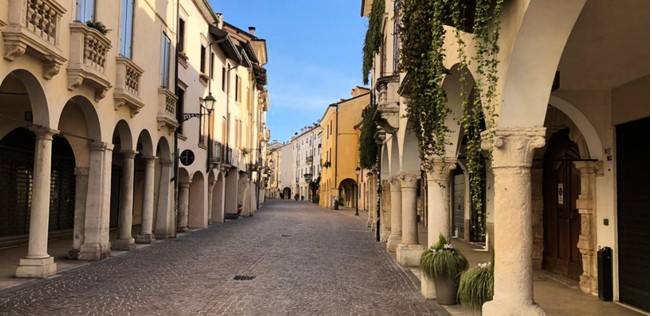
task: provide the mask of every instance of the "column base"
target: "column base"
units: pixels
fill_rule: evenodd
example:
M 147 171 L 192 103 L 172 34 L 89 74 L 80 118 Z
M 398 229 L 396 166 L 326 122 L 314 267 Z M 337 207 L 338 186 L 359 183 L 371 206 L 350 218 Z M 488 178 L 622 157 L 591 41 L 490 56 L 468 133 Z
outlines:
M 135 242 L 139 244 L 151 244 L 155 239 L 154 235 L 150 234 L 144 234 L 142 235 L 137 235 L 135 239 Z
M 486 303 L 482 306 L 482 315 L 499 316 L 512 316 L 516 315 L 523 316 L 545 316 L 545 312 L 538 305 L 534 303 L 530 304 L 521 304 L 521 303 L 504 300 L 493 300 Z
M 177 230 L 178 233 L 184 233 L 189 231 L 189 228 L 187 227 L 179 227 Z
M 429 299 L 436 299 L 436 291 L 435 282 L 422 271 L 420 273 L 420 283 L 421 293 L 424 298 Z
M 98 243 L 94 243 L 92 244 L 83 244 L 80 249 L 78 257 L 79 260 L 90 261 L 97 261 L 111 257 L 111 252 L 110 247 L 107 247 Z
M 387 241 L 387 250 L 391 252 L 396 252 L 396 250 L 399 244 L 400 244 L 401 236 L 399 235 L 394 235 L 390 234 Z
M 396 250 L 396 254 L 399 265 L 406 267 L 418 267 L 420 264 L 420 258 L 422 253 L 424 249 L 422 245 L 418 244 L 399 244 Z
M 390 233 L 389 231 L 385 229 L 381 229 L 381 233 L 380 236 L 381 242 L 387 242 L 389 237 Z
M 55 275 L 57 271 L 57 266 L 54 262 L 54 258 L 50 256 L 43 258 L 21 258 L 18 266 L 16 270 L 15 276 L 19 278 L 46 278 L 50 276 Z
M 78 249 L 72 249 L 70 250 L 69 250 L 67 255 L 66 258 L 69 259 L 74 260 L 78 260 L 79 258 L 79 254 L 80 250 Z
M 116 250 L 131 251 L 135 249 L 136 249 L 135 241 L 133 237 L 128 239 L 119 239 L 115 241 L 111 244 L 112 249 Z

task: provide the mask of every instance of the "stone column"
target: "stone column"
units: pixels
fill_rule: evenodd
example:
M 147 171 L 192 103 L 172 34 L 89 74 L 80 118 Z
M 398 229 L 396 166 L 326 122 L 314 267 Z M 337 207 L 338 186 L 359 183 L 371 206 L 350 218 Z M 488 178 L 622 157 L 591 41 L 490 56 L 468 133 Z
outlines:
M 169 157 L 160 157 L 160 174 L 157 207 L 157 215 L 155 231 L 155 236 L 160 239 L 171 238 L 175 236 L 175 230 L 174 226 L 176 225 L 173 212 L 171 212 L 170 201 L 171 194 L 170 193 L 172 185 L 171 179 L 172 171 L 172 162 Z
M 387 246 L 388 251 L 395 252 L 397 248 L 401 241 L 402 233 L 402 205 L 400 179 L 397 177 L 393 177 L 390 179 L 390 183 L 391 223 L 391 227 L 390 236 L 388 237 Z
M 100 238 L 101 246 L 106 255 L 101 258 L 109 257 L 111 253 L 110 232 L 110 218 L 111 188 L 112 168 L 113 148 L 113 144 L 105 143 L 105 147 L 103 157 L 103 171 L 102 203 L 100 215 L 101 219 Z
M 595 176 L 599 169 L 599 162 L 595 161 L 577 161 L 573 163 L 579 171 L 581 176 L 581 189 L 576 203 L 581 219 L 581 229 L 577 246 L 582 257 L 582 266 L 583 270 L 580 279 L 580 287 L 583 292 L 588 293 L 597 293 L 597 265 L 595 253 L 595 223 L 594 196 Z
M 20 259 L 16 272 L 16 277 L 39 278 L 44 278 L 56 274 L 57 268 L 53 258 L 47 253 L 48 241 L 50 197 L 52 146 L 53 136 L 57 131 L 45 128 L 35 128 L 36 140 L 35 144 L 32 193 L 32 201 L 30 213 L 30 219 L 28 248 L 28 252 L 26 257 Z
M 155 239 L 152 233 L 153 225 L 154 199 L 155 166 L 156 157 L 150 156 L 144 156 L 143 158 L 145 162 L 144 182 L 143 201 L 142 211 L 141 234 L 136 237 L 136 243 L 150 244 Z
M 432 169 L 427 172 L 427 233 L 427 247 L 431 247 L 438 242 L 440 234 L 448 240 L 451 231 L 450 222 L 451 213 L 449 196 L 450 196 L 450 172 L 455 169 L 456 163 L 454 158 L 446 158 L 443 162 L 440 158 L 436 158 L 433 162 Z M 427 277 L 426 273 L 421 273 L 421 292 L 424 297 L 428 299 L 436 299 L 435 281 Z
M 487 133 L 483 135 L 483 148 L 492 150 L 493 159 L 492 166 L 494 177 L 494 239 L 495 261 L 494 295 L 493 300 L 484 304 L 482 310 L 483 315 L 545 315 L 544 311 L 537 305 L 533 301 L 532 250 L 532 227 L 531 208 L 532 198 L 530 170 L 532 163 L 534 149 L 543 147 L 545 143 L 545 128 L 541 127 L 533 128 L 508 128 L 496 130 L 492 140 Z
M 131 150 L 122 151 L 123 158 L 122 171 L 122 181 L 120 189 L 120 199 L 119 212 L 120 216 L 119 231 L 119 239 L 112 243 L 112 248 L 119 250 L 131 250 L 135 249 L 135 241 L 132 235 L 133 209 L 134 176 L 134 158 L 136 153 Z
M 428 225 L 428 245 L 429 247 L 438 242 L 439 235 L 443 235 L 447 240 L 450 236 L 450 217 L 451 217 L 449 196 L 450 196 L 450 172 L 455 169 L 456 163 L 454 158 L 450 158 L 445 161 L 433 161 L 432 170 L 428 171 L 427 176 L 428 185 L 427 188 L 428 207 L 427 211 Z
M 105 165 L 106 159 L 105 151 L 109 150 L 107 144 L 102 142 L 94 142 L 89 145 L 90 151 L 90 158 L 88 184 L 84 221 L 84 234 L 83 243 L 80 249 L 79 259 L 93 261 L 100 260 L 110 256 L 110 246 L 104 236 L 105 224 L 108 225 L 108 221 L 105 220 L 104 216 L 108 217 L 108 204 L 105 211 L 105 190 L 109 188 L 106 185 L 106 177 L 110 177 L 110 168 L 108 176 L 106 173 L 107 169 Z
M 401 186 L 402 234 L 401 242 L 398 246 L 396 252 L 398 263 L 403 266 L 415 267 L 419 265 L 420 258 L 423 248 L 418 242 L 417 205 L 417 182 L 420 176 L 416 174 L 402 174 L 400 177 Z
M 177 232 L 184 232 L 188 231 L 188 220 L 189 194 L 189 190 L 191 182 L 189 181 L 181 181 L 179 184 L 179 204 L 178 223 Z
M 212 213 L 213 203 L 213 191 L 216 180 L 214 179 L 209 179 L 208 183 L 207 194 L 207 217 L 208 217 L 207 221 L 209 225 L 212 224 L 212 219 L 213 211 Z
M 86 199 L 86 195 L 88 188 L 88 181 L 89 169 L 86 167 L 77 167 L 74 172 L 76 180 L 75 189 L 75 196 L 73 238 L 73 245 L 72 250 L 69 251 L 68 258 L 73 259 L 78 259 L 81 246 L 83 242 Z

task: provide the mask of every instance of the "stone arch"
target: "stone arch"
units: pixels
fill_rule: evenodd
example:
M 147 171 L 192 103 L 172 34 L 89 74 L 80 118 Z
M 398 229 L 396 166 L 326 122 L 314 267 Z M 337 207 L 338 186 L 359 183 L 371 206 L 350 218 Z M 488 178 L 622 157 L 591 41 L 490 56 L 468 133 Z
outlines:
M 401 173 L 420 174 L 421 165 L 421 161 L 419 147 L 417 138 L 414 132 L 413 126 L 413 122 L 408 121 L 406 125 L 405 132 L 402 145 L 400 156 L 400 169 Z
M 585 115 L 569 102 L 555 95 L 550 96 L 549 104 L 561 112 L 568 117 L 579 131 L 585 143 L 587 152 L 586 151 L 587 158 L 596 159 L 602 159 L 602 150 L 603 146 L 597 131 Z
M 462 142 L 464 132 L 461 126 L 461 121 L 464 111 L 463 107 L 464 103 L 461 95 L 462 91 L 468 99 L 467 107 L 473 103 L 472 93 L 475 86 L 475 80 L 471 73 L 467 68 L 463 68 L 460 64 L 456 64 L 451 67 L 449 74 L 446 75 L 443 82 L 443 88 L 446 94 L 446 99 L 447 107 L 451 110 L 446 119 L 446 125 L 450 132 L 447 138 L 445 149 L 445 157 L 455 157 L 459 153 Z M 460 78 L 464 78 L 464 87 L 461 86 Z
M 520 27 L 506 61 L 501 70 L 499 76 L 504 78 L 502 89 L 502 102 L 497 106 L 496 113 L 499 114 L 496 121 L 497 126 L 501 128 L 542 126 L 556 70 L 567 41 L 577 19 L 586 1 L 548 0 L 550 1 L 530 1 L 525 9 Z
M 171 150 L 167 138 L 163 137 L 161 137 L 158 142 L 156 148 L 156 156 L 162 161 L 167 161 L 171 160 Z
M 53 125 L 50 122 L 50 116 L 48 102 L 43 87 L 37 77 L 27 70 L 21 69 L 17 69 L 9 73 L 4 77 L 0 86 L 0 94 L 3 100 L 2 104 L 11 104 L 11 107 L 0 105 L 2 115 L 8 115 L 10 119 L 19 122 L 27 120 L 25 112 L 30 111 L 32 124 L 44 127 L 49 127 Z M 10 131 L 17 126 L 4 126 L 0 128 L 0 135 L 3 135 Z M 18 104 L 23 104 L 23 107 L 19 107 Z
M 144 156 L 153 156 L 154 154 L 154 148 L 152 138 L 148 130 L 145 129 L 140 132 L 138 139 L 137 138 L 136 151 L 138 152 Z
M 357 200 L 358 185 L 356 181 L 350 178 L 343 179 L 338 185 L 338 190 L 339 194 L 338 199 L 341 205 L 348 207 L 354 208 L 356 206 Z
M 398 145 L 397 139 L 394 135 L 390 140 L 389 143 L 390 147 L 389 148 L 390 157 L 389 161 L 390 167 L 390 177 L 396 176 L 400 171 L 400 163 Z
M 192 176 L 192 180 L 190 186 L 189 193 L 188 216 L 188 226 L 195 228 L 201 228 L 206 227 L 208 220 L 206 208 L 206 201 L 205 196 L 206 186 L 204 176 L 201 171 L 196 171 Z
M 128 124 L 125 120 L 121 120 L 114 126 L 113 137 L 113 141 L 114 145 L 119 144 L 119 148 L 114 146 L 114 151 L 133 150 L 133 139 L 131 129 Z
M 390 176 L 391 172 L 390 167 L 390 159 L 389 154 L 390 156 L 390 151 L 388 143 L 386 143 L 382 146 L 381 161 L 381 178 L 386 179 Z
M 58 120 L 58 128 L 61 136 L 65 137 L 72 146 L 78 166 L 87 166 L 90 156 L 89 143 L 98 142 L 102 141 L 101 132 L 101 127 L 98 115 L 91 101 L 82 96 L 75 96 L 67 101 L 62 111 Z
M 157 238 L 166 238 L 174 236 L 175 214 L 172 210 L 172 200 L 173 194 L 171 194 L 173 173 L 172 170 L 172 163 L 170 149 L 167 139 L 164 137 L 160 137 L 157 143 L 156 148 L 157 165 L 155 169 L 155 179 L 157 188 L 155 196 L 156 203 L 155 222 L 155 233 Z

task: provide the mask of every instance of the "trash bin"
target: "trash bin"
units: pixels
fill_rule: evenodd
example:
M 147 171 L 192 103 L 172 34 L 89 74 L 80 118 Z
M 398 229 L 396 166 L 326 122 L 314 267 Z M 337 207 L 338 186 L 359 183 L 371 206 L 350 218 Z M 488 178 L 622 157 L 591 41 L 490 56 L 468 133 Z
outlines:
M 606 301 L 613 301 L 613 286 L 612 282 L 613 278 L 612 263 L 612 252 L 611 248 L 607 247 L 600 248 L 597 253 L 598 271 L 598 295 L 601 300 Z

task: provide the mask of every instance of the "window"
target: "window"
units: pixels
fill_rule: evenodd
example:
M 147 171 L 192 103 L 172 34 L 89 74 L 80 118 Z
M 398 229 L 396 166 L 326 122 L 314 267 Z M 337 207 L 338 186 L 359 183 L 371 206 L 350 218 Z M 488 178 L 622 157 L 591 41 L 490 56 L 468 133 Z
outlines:
M 120 49 L 119 53 L 124 57 L 128 58 L 132 58 L 133 27 L 134 11 L 134 0 L 121 0 L 120 27 Z
M 95 20 L 95 0 L 76 0 L 76 6 L 75 4 L 76 13 L 75 20 L 86 23 L 84 22 Z
M 225 144 L 227 143 L 226 136 L 227 138 L 227 121 L 226 117 L 223 117 L 222 120 L 222 143 Z
M 222 91 L 226 91 L 226 72 L 227 72 L 225 67 L 223 65 L 222 70 L 222 83 L 221 81 L 222 87 Z
M 183 19 L 179 19 L 178 32 L 178 39 L 177 48 L 179 52 L 183 52 L 184 50 L 185 36 L 185 22 Z
M 183 134 L 183 117 L 185 112 L 184 105 L 184 98 L 185 92 L 182 88 L 178 87 L 176 89 L 177 102 L 176 117 L 179 124 L 178 130 L 180 134 Z
M 206 73 L 206 47 L 203 45 L 201 45 L 200 52 L 200 70 L 202 73 Z
M 162 33 L 161 48 L 161 68 L 160 66 L 161 74 L 161 87 L 165 88 L 169 87 L 169 81 L 170 73 L 169 75 L 170 67 L 170 47 L 171 43 L 169 37 L 164 33 Z
M 237 74 L 236 76 L 235 85 L 235 101 L 238 101 L 239 99 L 240 82 L 240 78 Z

